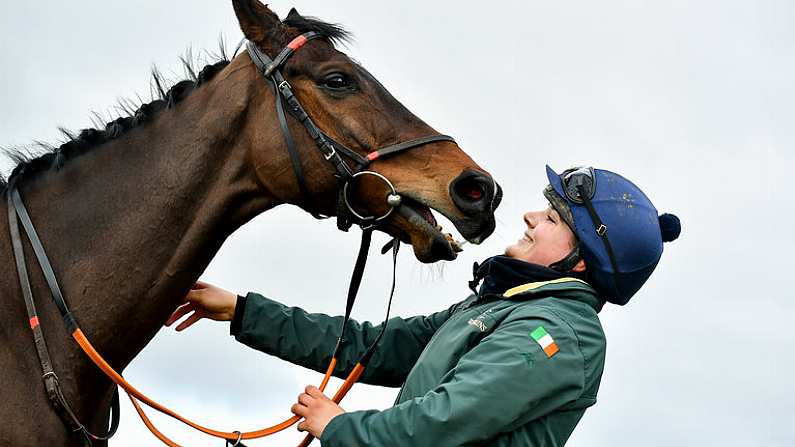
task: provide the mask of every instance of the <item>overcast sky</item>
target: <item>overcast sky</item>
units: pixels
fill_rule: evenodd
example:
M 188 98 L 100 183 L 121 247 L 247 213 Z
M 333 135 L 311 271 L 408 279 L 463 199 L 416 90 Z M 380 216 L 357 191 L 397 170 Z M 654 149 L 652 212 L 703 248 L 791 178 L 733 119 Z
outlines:
M 498 2 L 408 1 L 397 2 L 276 0 L 270 6 L 283 17 L 293 5 L 302 13 L 345 24 L 357 37 L 347 53 L 364 64 L 404 104 L 438 130 L 454 136 L 462 148 L 497 178 L 506 191 L 495 234 L 480 247 L 469 246 L 456 262 L 431 267 L 418 264 L 408 249 L 400 254 L 395 313 L 406 316 L 437 311 L 465 297 L 472 263 L 497 253 L 522 234 L 521 212 L 543 206 L 544 163 L 560 171 L 580 163 L 617 171 L 637 183 L 661 211 L 677 212 L 683 223 L 682 238 L 667 246 L 657 272 L 625 308 L 609 305 L 599 314 L 608 338 L 608 356 L 597 405 L 588 410 L 571 438 L 570 446 L 795 445 L 794 333 L 795 296 L 786 281 L 792 270 L 794 204 L 789 178 L 795 159 L 795 3 L 788 1 L 530 1 Z M 57 126 L 78 129 L 89 126 L 90 110 L 108 111 L 119 97 L 149 96 L 148 73 L 153 62 L 174 79 L 182 77 L 177 57 L 188 47 L 214 50 L 220 33 L 233 43 L 242 37 L 229 1 L 3 2 L 1 18 L 0 145 L 58 140 Z M 228 335 L 228 324 L 202 322 L 182 335 L 164 329 L 124 373 L 129 381 L 173 409 L 218 428 L 248 430 L 274 423 L 285 415 L 303 385 L 319 382 L 319 375 L 245 348 Z M 318 222 L 299 210 L 283 207 L 260 216 L 230 238 L 202 278 L 239 293 L 253 290 L 308 310 L 336 314 L 343 312 L 345 291 L 356 252 L 359 232 L 339 233 L 332 221 Z M 368 267 L 355 317 L 380 320 L 384 309 L 390 263 L 377 255 Z M 122 426 L 111 447 L 157 445 L 124 398 Z M 349 410 L 389 407 L 397 390 L 358 385 L 343 404 Z M 168 436 L 187 445 L 221 445 L 156 416 Z M 249 443 L 254 446 L 294 445 L 302 437 L 292 429 L 273 439 Z

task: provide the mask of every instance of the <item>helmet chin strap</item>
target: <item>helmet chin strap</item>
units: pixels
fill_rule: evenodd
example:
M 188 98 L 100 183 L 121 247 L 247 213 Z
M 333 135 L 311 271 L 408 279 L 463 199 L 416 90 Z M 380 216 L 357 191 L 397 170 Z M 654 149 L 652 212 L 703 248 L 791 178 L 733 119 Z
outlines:
M 581 258 L 579 250 L 579 244 L 578 242 L 569 254 L 568 254 L 561 260 L 549 265 L 549 269 L 550 268 L 559 272 L 564 273 L 570 272 L 577 264 L 582 258 Z

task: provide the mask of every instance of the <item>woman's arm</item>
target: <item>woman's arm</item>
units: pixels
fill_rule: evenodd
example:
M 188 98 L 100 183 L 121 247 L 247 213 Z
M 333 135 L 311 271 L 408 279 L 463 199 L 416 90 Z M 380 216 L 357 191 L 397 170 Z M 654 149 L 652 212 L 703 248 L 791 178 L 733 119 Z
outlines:
M 523 317 L 503 322 L 497 329 L 461 358 L 457 366 L 446 375 L 444 381 L 426 394 L 383 411 L 356 411 L 337 415 L 323 428 L 321 440 L 324 447 L 363 445 L 377 447 L 403 445 L 439 447 L 483 444 L 563 407 L 577 402 L 584 390 L 584 361 L 575 335 L 567 325 L 557 318 L 538 315 L 534 317 Z M 560 350 L 550 357 L 530 335 L 541 325 L 551 333 Z
M 289 307 L 254 293 L 249 293 L 245 300 L 245 310 L 238 333 L 234 334 L 237 340 L 253 348 L 305 367 L 321 372 L 325 371 L 336 344 L 343 318 L 339 316 L 334 317 L 318 313 L 309 313 L 297 307 Z M 383 337 L 361 378 L 361 382 L 384 386 L 400 386 L 433 334 L 449 316 L 450 309 L 427 316 L 390 319 Z M 344 377 L 352 370 L 356 363 L 381 330 L 381 325 L 375 326 L 368 322 L 360 323 L 352 319 L 347 322 L 344 342 L 338 357 L 334 376 Z
M 220 321 L 234 321 L 232 331 L 237 340 L 253 348 L 299 365 L 321 372 L 325 371 L 336 343 L 342 322 L 342 317 L 332 317 L 324 314 L 310 313 L 296 307 L 289 307 L 255 293 L 250 293 L 243 299 L 224 289 L 205 283 L 198 283 L 186 296 L 186 303 L 169 318 L 166 325 L 170 325 L 187 314 L 194 312 L 175 328 L 180 332 L 202 318 L 208 318 Z M 361 379 L 365 383 L 399 387 L 435 331 L 446 321 L 455 306 L 447 310 L 426 316 L 390 319 L 384 336 Z M 346 376 L 380 331 L 381 326 L 349 320 L 346 329 L 346 334 L 334 375 L 340 377 Z

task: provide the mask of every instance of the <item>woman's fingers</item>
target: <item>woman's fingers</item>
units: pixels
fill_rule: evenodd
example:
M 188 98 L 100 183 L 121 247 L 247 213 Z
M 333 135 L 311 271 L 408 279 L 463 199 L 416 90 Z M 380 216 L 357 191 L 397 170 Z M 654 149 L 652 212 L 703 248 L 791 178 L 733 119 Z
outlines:
M 212 287 L 212 285 L 208 283 L 201 281 L 199 281 L 197 280 L 192 287 L 193 290 L 203 289 L 207 288 Z
M 189 327 L 201 319 L 205 316 L 204 312 L 200 311 L 201 310 L 196 310 L 196 311 L 176 327 L 176 331 L 181 331 Z
M 302 418 L 307 418 L 306 417 L 309 410 L 308 406 L 301 403 L 295 403 L 297 404 L 292 405 L 290 409 L 292 413 Z M 303 432 L 307 430 L 308 426 L 308 421 L 305 419 L 300 421 L 297 427 L 298 431 Z M 299 396 L 299 402 L 301 401 L 301 396 Z M 302 396 L 306 396 L 303 393 Z
M 169 326 L 181 318 L 188 313 L 195 310 L 195 304 L 192 302 L 188 302 L 175 310 L 173 314 L 169 317 L 164 326 Z
M 294 414 L 303 418 L 306 414 L 308 407 L 304 405 L 297 403 L 292 405 L 290 411 Z
M 299 395 L 298 399 L 298 403 L 299 403 L 305 406 L 309 406 L 309 405 L 313 399 L 312 397 L 305 393 L 303 393 Z
M 178 320 L 191 312 L 195 312 L 175 329 L 178 331 L 183 330 L 202 318 L 209 318 L 218 321 L 230 321 L 233 319 L 238 296 L 217 286 L 199 281 L 197 281 L 187 293 L 183 300 L 184 304 L 180 307 L 170 316 L 166 322 L 166 326 L 170 326 Z
M 312 385 L 310 385 L 305 388 L 305 394 L 309 396 L 307 397 L 314 398 L 327 398 L 318 388 Z

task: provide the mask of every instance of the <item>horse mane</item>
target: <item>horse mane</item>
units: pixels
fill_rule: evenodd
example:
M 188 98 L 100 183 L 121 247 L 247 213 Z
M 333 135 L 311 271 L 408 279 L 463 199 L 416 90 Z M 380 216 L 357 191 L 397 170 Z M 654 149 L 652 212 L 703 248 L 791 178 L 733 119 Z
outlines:
M 151 72 L 150 89 L 153 99 L 145 104 L 139 97 L 137 102 L 129 99 L 120 99 L 115 109 L 120 113 L 116 118 L 102 125 L 103 119 L 98 113 L 94 112 L 93 124 L 97 127 L 83 129 L 76 133 L 64 128 L 58 128 L 66 140 L 57 146 L 45 142 L 37 141 L 28 146 L 2 147 L 0 151 L 13 161 L 16 165 L 6 180 L 0 173 L 0 190 L 5 190 L 11 179 L 31 178 L 42 172 L 60 169 L 68 161 L 124 134 L 131 129 L 144 125 L 163 109 L 169 109 L 182 100 L 225 68 L 237 54 L 242 45 L 242 40 L 235 48 L 231 58 L 228 57 L 225 43 L 222 37 L 219 41 L 219 53 L 210 56 L 216 59 L 197 72 L 190 50 L 180 59 L 188 78 L 174 83 L 170 85 L 163 75 L 154 67 Z M 313 31 L 319 33 L 333 45 L 351 40 L 351 34 L 339 24 L 326 22 L 313 17 L 304 17 L 292 11 L 282 22 L 300 33 Z

